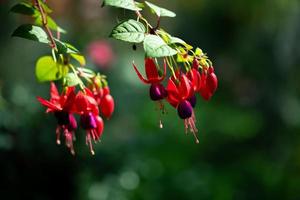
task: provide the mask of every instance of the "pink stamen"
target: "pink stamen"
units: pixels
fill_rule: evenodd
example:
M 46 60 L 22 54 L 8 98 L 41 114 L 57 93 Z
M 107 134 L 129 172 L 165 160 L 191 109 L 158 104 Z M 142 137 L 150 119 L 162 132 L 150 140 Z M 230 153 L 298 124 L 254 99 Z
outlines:
M 65 142 L 67 147 L 69 148 L 72 155 L 76 155 L 75 154 L 73 143 L 73 133 L 68 130 L 69 129 L 64 129 Z
M 188 128 L 193 135 L 194 135 L 196 143 L 198 144 L 199 142 L 199 140 L 196 133 L 198 132 L 198 129 L 196 128 L 195 121 L 193 117 L 191 117 L 189 118 L 184 120 L 185 129 L 186 135 L 188 131 Z
M 60 145 L 61 143 L 60 138 L 60 133 L 61 135 L 60 131 L 61 133 L 61 127 L 59 126 L 57 126 L 56 131 L 56 141 L 57 145 Z
M 91 133 L 90 131 L 87 131 L 86 140 L 87 145 L 89 146 L 91 154 L 94 155 L 95 155 L 95 151 L 94 153 L 92 142 Z

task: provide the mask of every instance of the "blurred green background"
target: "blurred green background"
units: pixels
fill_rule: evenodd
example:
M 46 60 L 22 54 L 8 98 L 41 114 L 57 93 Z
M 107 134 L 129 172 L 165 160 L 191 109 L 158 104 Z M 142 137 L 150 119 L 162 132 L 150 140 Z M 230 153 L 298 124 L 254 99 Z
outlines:
M 142 47 L 138 44 L 138 51 L 132 51 L 131 46 L 125 43 L 106 39 L 111 30 L 118 21 L 133 15 L 128 11 L 100 7 L 100 0 L 48 0 L 54 11 L 54 17 L 69 33 L 62 38 L 76 46 L 87 55 L 87 45 L 94 41 L 105 40 L 110 44 L 115 55 L 112 64 L 106 67 L 94 65 L 92 61 L 87 61 L 90 66 L 108 75 L 112 93 L 116 102 L 116 111 L 111 120 L 105 122 L 105 130 L 101 144 L 96 145 L 96 156 L 91 156 L 84 142 L 85 132 L 78 131 L 75 146 L 77 155 L 73 157 L 63 145 L 59 146 L 55 145 L 55 132 L 56 122 L 53 116 L 47 115 L 37 101 L 36 96 L 49 97 L 49 84 L 37 84 L 34 73 L 35 62 L 38 57 L 50 53 L 48 46 L 16 38 L 9 37 L 13 30 L 20 24 L 28 22 L 26 18 L 9 13 L 9 8 L 18 1 L 1 0 L 0 5 L 1 26 L 0 43 L 0 187 L 0 199 L 23 199 L 40 200 L 61 199 L 84 200 L 179 199 L 190 200 L 195 199 L 214 200 L 247 199 L 300 199 L 300 39 L 300 0 L 212 0 L 176 0 L 152 1 L 177 12 L 176 19 L 163 19 L 162 26 L 173 34 L 182 38 L 195 46 L 200 46 L 210 57 L 214 64 L 219 80 L 219 87 L 216 94 L 209 103 L 199 98 L 196 113 L 200 144 L 196 145 L 192 135 L 185 136 L 183 122 L 177 118 L 176 111 L 168 106 L 168 114 L 163 117 L 164 129 L 158 129 L 158 114 L 155 104 L 148 98 L 148 87 L 140 83 L 131 65 L 133 59 L 142 69 L 143 59 Z

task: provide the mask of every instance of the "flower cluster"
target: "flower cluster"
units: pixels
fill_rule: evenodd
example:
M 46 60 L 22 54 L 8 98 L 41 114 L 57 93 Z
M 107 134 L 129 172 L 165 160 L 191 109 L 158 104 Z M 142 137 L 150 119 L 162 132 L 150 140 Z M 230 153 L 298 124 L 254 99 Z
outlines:
M 199 141 L 196 134 L 198 131 L 195 124 L 196 121 L 193 109 L 196 105 L 196 94 L 198 93 L 202 96 L 204 100 L 210 100 L 217 88 L 218 82 L 217 77 L 212 66 L 202 58 L 200 59 L 194 57 L 191 65 L 187 67 L 185 74 L 178 66 L 176 70 L 167 61 L 168 58 L 164 58 L 164 66 L 162 71 L 152 58 L 146 56 L 145 61 L 145 67 L 146 77 L 145 79 L 134 64 L 132 64 L 139 78 L 143 83 L 150 84 L 150 90 L 149 92 L 151 100 L 159 102 L 160 107 L 164 114 L 164 107 L 162 101 L 164 99 L 177 110 L 178 116 L 183 119 L 186 133 L 190 130 L 193 134 L 197 144 Z M 166 87 L 162 84 L 166 76 L 166 66 L 168 65 L 173 73 L 167 80 L 167 84 Z M 161 120 L 160 122 L 160 127 L 162 128 Z M 206 63 L 203 65 L 200 63 Z
M 57 144 L 61 144 L 61 133 L 64 137 L 66 146 L 70 149 L 71 154 L 75 154 L 73 142 L 75 139 L 75 131 L 78 127 L 74 114 L 78 114 L 80 117 L 80 127 L 86 131 L 86 143 L 89 147 L 92 155 L 95 155 L 93 148 L 92 141 L 96 142 L 99 141 L 104 129 L 104 123 L 102 117 L 98 114 L 100 114 L 106 118 L 110 118 L 114 110 L 114 100 L 110 93 L 109 87 L 107 85 L 101 88 L 97 81 L 89 85 L 89 88 L 85 87 L 76 93 L 76 89 L 73 85 L 72 87 L 66 86 L 60 95 L 55 84 L 51 81 L 50 90 L 50 100 L 46 100 L 40 97 L 36 97 L 40 103 L 47 108 L 46 113 L 53 113 L 57 120 L 56 139 Z

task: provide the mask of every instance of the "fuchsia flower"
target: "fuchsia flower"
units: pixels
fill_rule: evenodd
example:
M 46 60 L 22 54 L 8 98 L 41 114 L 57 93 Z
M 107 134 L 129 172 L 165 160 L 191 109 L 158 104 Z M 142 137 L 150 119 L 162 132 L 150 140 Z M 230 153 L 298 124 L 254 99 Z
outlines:
M 63 93 L 60 96 L 54 83 L 51 83 L 50 92 L 50 100 L 46 100 L 40 97 L 37 97 L 38 101 L 47 108 L 46 113 L 53 113 L 57 120 L 58 124 L 56 130 L 57 140 L 57 144 L 60 144 L 60 135 L 62 130 L 65 137 L 66 145 L 70 150 L 73 155 L 75 154 L 73 143 L 75 136 L 74 132 L 77 127 L 77 123 L 75 118 L 73 114 L 75 113 L 80 115 L 80 124 L 83 129 L 86 130 L 86 143 L 89 147 L 93 156 L 95 154 L 93 148 L 92 144 L 92 140 L 95 142 L 99 141 L 104 129 L 104 123 L 102 119 L 99 115 L 99 105 L 101 110 L 106 117 L 110 117 L 114 109 L 113 100 L 109 92 L 109 88 L 103 89 L 103 94 L 108 97 L 102 101 L 105 102 L 100 104 L 96 100 L 94 94 L 87 88 L 75 94 L 75 87 L 66 87 Z M 100 106 L 108 106 L 108 108 L 103 108 Z M 103 112 L 104 109 L 107 112 Z
M 54 83 L 52 82 L 50 86 L 50 100 L 46 100 L 40 97 L 37 97 L 38 101 L 44 106 L 47 107 L 46 113 L 53 113 L 57 120 L 58 125 L 56 129 L 56 136 L 57 136 L 56 140 L 57 144 L 60 144 L 60 136 L 62 131 L 64 133 L 66 146 L 70 149 L 71 153 L 74 155 L 75 153 L 73 145 L 73 140 L 75 140 L 74 130 L 78 127 L 77 126 L 76 120 L 73 114 L 74 110 L 74 107 L 73 107 L 75 99 L 75 91 L 74 93 L 75 88 L 73 87 L 67 87 L 65 91 L 60 96 L 57 89 Z
M 186 74 L 191 83 L 192 87 L 194 91 L 194 92 L 198 92 L 201 88 L 201 76 L 198 70 L 199 69 L 196 69 L 192 68 L 191 70 L 186 73 L 188 74 Z
M 167 101 L 174 107 L 177 109 L 178 114 L 181 119 L 184 119 L 186 134 L 188 129 L 192 132 L 196 140 L 196 143 L 199 143 L 199 141 L 196 134 L 198 131 L 195 124 L 195 120 L 193 108 L 192 104 L 195 105 L 195 99 L 193 99 L 194 95 L 194 88 L 191 82 L 185 74 L 179 72 L 179 76 L 177 80 L 175 77 L 170 77 L 166 88 L 168 93 Z
M 93 155 L 95 154 L 93 149 L 92 140 L 95 142 L 99 141 L 104 129 L 104 124 L 102 119 L 99 115 L 99 111 L 97 102 L 94 98 L 93 94 L 89 89 L 85 88 L 84 92 L 80 91 L 77 93 L 75 103 L 76 101 L 76 112 L 81 115 L 80 116 L 80 123 L 82 128 L 86 130 L 86 144 L 89 146 L 91 154 Z
M 213 67 L 209 67 L 203 74 L 202 72 L 201 81 L 201 86 L 200 90 L 199 90 L 202 97 L 206 100 L 209 101 L 215 92 L 217 88 L 218 84 L 218 80 L 216 74 L 214 73 L 214 69 Z
M 133 65 L 134 69 L 136 72 L 139 78 L 143 83 L 147 84 L 151 84 L 150 88 L 149 89 L 149 93 L 151 100 L 159 102 L 158 103 L 158 107 L 164 115 L 165 111 L 165 108 L 162 102 L 163 99 L 167 97 L 167 92 L 165 88 L 161 83 L 164 79 L 166 76 L 166 62 L 164 59 L 164 67 L 163 72 L 159 71 L 153 59 L 151 58 L 145 58 L 145 70 L 147 79 L 143 77 L 134 64 Z M 163 126 L 162 122 L 163 121 L 159 120 L 159 125 L 161 129 Z
M 137 74 L 141 81 L 147 84 L 152 84 L 159 83 L 165 78 L 166 74 L 166 64 L 164 61 L 164 70 L 163 75 L 159 75 L 159 73 L 155 63 L 153 59 L 151 58 L 145 58 L 145 70 L 147 79 L 144 78 L 138 70 L 136 66 L 133 63 L 133 66 Z
M 115 106 L 114 101 L 114 99 L 110 93 L 110 90 L 108 86 L 101 87 L 95 82 L 92 84 L 91 84 L 89 88 L 93 91 L 93 94 L 94 98 L 99 106 L 100 110 L 102 115 L 108 119 L 111 117 L 114 111 Z
M 147 79 L 143 77 L 139 71 L 138 71 L 137 67 L 133 64 L 133 66 L 138 76 L 143 83 L 147 84 L 151 84 L 149 92 L 150 96 L 150 98 L 154 101 L 156 101 L 164 99 L 167 95 L 167 93 L 164 87 L 161 83 L 164 79 L 166 75 L 166 63 L 164 60 L 164 70 L 162 75 L 161 76 L 154 61 L 152 58 L 145 58 L 145 70 Z

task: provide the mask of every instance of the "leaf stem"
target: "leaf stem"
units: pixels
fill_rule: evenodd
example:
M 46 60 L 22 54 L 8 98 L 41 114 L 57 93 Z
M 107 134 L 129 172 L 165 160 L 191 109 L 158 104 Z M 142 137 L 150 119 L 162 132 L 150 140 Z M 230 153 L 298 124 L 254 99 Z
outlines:
M 41 14 L 43 27 L 44 27 L 48 36 L 50 40 L 51 44 L 50 43 L 51 48 L 56 49 L 57 49 L 57 47 L 52 33 L 49 27 L 48 28 L 47 15 L 44 10 L 42 6 L 39 1 L 40 0 L 35 0 L 35 4 L 38 8 Z

